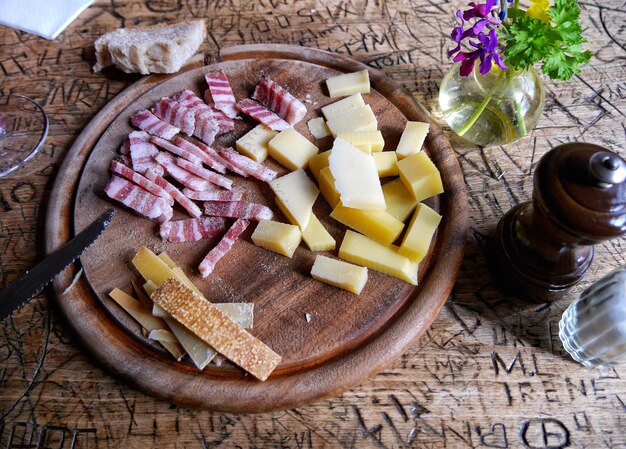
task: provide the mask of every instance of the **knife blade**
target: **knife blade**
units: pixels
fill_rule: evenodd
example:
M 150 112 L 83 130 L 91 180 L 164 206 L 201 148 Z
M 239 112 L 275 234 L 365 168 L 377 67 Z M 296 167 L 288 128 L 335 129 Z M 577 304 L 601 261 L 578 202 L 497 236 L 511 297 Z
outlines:
M 0 292 L 0 323 L 14 311 L 19 308 L 39 293 L 61 272 L 72 263 L 92 244 L 98 239 L 110 223 L 115 213 L 114 209 L 110 209 L 69 241 L 65 245 L 48 256 L 33 268 Z

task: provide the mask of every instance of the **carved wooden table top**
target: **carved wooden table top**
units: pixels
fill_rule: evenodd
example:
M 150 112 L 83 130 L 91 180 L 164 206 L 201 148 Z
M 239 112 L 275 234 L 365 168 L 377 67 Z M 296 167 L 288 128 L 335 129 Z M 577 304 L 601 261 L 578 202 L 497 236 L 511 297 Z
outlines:
M 499 448 L 626 448 L 626 378 L 626 367 L 591 371 L 575 363 L 565 353 L 558 337 L 558 319 L 573 297 L 600 276 L 626 262 L 626 239 L 597 246 L 592 268 L 580 285 L 559 302 L 540 305 L 515 304 L 494 289 L 485 266 L 484 241 L 504 212 L 531 197 L 532 173 L 542 154 L 558 144 L 574 140 L 598 143 L 624 156 L 626 147 L 626 6 L 622 0 L 581 1 L 583 27 L 594 57 L 581 73 L 568 82 L 546 82 L 546 112 L 531 135 L 514 144 L 486 149 L 469 146 L 451 138 L 467 182 L 471 218 L 465 259 L 453 294 L 425 337 L 391 367 L 342 395 L 295 409 L 258 415 L 235 415 L 180 408 L 142 394 L 105 372 L 76 340 L 45 294 L 0 324 L 0 447 L 197 448 L 235 447 L 250 448 L 393 448 L 476 447 Z M 53 42 L 0 26 L 0 93 L 21 93 L 40 101 L 50 117 L 50 133 L 40 153 L 21 170 L 0 180 L 0 289 L 43 258 L 43 220 L 52 182 L 67 151 L 84 126 L 114 96 L 138 78 L 118 72 L 92 73 L 93 41 L 103 33 L 118 28 L 207 16 L 210 35 L 202 48 L 210 62 L 218 48 L 245 43 L 285 43 L 314 47 L 347 55 L 383 71 L 410 91 L 441 123 L 437 102 L 438 85 L 451 63 L 446 58 L 454 12 L 461 1 L 427 0 L 360 0 L 342 1 L 274 0 L 215 2 L 191 0 L 100 0 L 88 9 Z

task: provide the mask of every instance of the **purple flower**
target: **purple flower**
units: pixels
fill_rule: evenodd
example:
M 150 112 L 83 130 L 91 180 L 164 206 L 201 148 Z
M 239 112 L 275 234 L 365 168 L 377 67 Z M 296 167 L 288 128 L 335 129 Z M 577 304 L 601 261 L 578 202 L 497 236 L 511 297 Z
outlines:
M 461 62 L 460 74 L 467 77 L 472 71 L 477 60 L 480 60 L 479 72 L 484 75 L 489 72 L 494 62 L 504 70 L 508 69 L 499 54 L 499 43 L 496 30 L 501 24 L 501 20 L 494 8 L 498 0 L 486 0 L 486 3 L 480 4 L 470 2 L 471 9 L 465 11 L 457 10 L 456 17 L 462 21 L 460 25 L 454 28 L 450 37 L 457 43 L 456 47 L 448 52 L 448 56 L 453 58 L 453 62 Z M 474 50 L 467 52 L 461 51 L 462 43 L 465 39 Z M 466 20 L 478 19 L 466 29 Z

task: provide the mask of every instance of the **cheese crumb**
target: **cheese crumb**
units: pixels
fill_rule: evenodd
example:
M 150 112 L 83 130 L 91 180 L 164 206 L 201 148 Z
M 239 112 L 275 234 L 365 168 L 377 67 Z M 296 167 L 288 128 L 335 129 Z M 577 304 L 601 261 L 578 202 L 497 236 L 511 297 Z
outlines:
M 305 312 L 305 316 L 307 323 L 310 323 L 311 321 L 311 314 L 307 312 L 306 314 Z

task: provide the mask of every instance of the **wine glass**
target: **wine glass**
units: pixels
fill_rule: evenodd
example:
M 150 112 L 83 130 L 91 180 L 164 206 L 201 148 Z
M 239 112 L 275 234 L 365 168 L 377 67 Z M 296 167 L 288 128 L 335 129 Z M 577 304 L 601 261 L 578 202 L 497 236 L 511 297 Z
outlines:
M 35 100 L 19 94 L 0 95 L 0 178 L 5 176 L 17 170 L 34 157 L 45 140 L 48 132 L 48 117 L 41 105 Z

